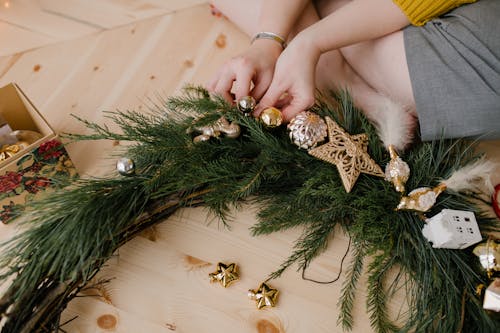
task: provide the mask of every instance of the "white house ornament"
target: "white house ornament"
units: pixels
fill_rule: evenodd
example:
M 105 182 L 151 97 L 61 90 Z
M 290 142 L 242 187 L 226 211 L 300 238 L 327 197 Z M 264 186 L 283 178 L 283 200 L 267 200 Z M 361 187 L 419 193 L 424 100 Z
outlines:
M 500 312 L 500 278 L 495 278 L 488 287 L 485 292 L 483 303 L 483 308 L 486 310 L 494 311 L 496 312 Z
M 235 123 L 230 123 L 225 117 L 221 117 L 214 123 L 209 125 L 203 126 L 194 127 L 191 131 L 202 133 L 194 137 L 193 142 L 197 143 L 199 142 L 208 141 L 212 137 L 218 137 L 223 134 L 229 138 L 236 138 L 240 135 L 241 131 L 240 126 Z
M 327 126 L 324 120 L 318 114 L 308 111 L 303 111 L 296 115 L 290 122 L 287 127 L 289 131 L 289 136 L 292 142 L 300 148 L 308 150 L 313 148 L 323 141 L 324 141 L 328 134 L 327 130 Z
M 135 164 L 133 160 L 129 158 L 125 157 L 123 157 L 118 160 L 116 164 L 116 169 L 120 175 L 125 176 L 130 176 L 134 175 L 135 171 Z
M 466 248 L 481 241 L 482 237 L 474 214 L 473 212 L 448 209 L 443 209 L 440 213 L 427 220 L 422 230 L 422 234 L 431 243 L 433 248 L 460 249 Z
M 251 299 L 256 301 L 256 305 L 259 310 L 267 306 L 272 307 L 276 305 L 278 297 L 279 291 L 273 288 L 264 282 L 260 284 L 257 290 L 252 290 L 252 289 L 248 291 L 248 297 Z
M 250 116 L 253 112 L 254 111 L 256 106 L 256 102 L 254 98 L 251 96 L 244 96 L 237 101 L 237 106 L 239 111 L 243 113 L 246 116 Z
M 389 151 L 391 159 L 386 166 L 385 171 L 385 180 L 391 182 L 396 190 L 401 193 L 405 193 L 405 186 L 406 182 L 409 178 L 410 173 L 410 169 L 407 163 L 400 158 L 396 151 L 394 145 L 389 145 Z
M 384 177 L 383 171 L 370 156 L 367 151 L 368 143 L 368 138 L 366 134 L 350 135 L 345 131 L 334 121 L 330 117 L 325 117 L 327 125 L 329 142 L 313 149 L 309 150 L 309 154 L 317 158 L 332 164 L 336 165 L 343 183 L 345 190 L 349 193 L 352 189 L 360 173 L 364 173 L 380 177 Z
M 215 272 L 209 274 L 210 282 L 218 282 L 225 288 L 234 282 L 239 280 L 239 276 L 237 266 L 234 262 L 228 265 L 223 263 L 219 262 Z

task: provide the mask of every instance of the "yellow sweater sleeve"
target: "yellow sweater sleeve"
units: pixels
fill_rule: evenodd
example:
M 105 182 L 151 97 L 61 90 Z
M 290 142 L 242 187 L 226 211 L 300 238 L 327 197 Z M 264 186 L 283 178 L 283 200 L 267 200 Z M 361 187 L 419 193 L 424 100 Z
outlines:
M 413 25 L 421 26 L 431 19 L 439 16 L 463 4 L 476 2 L 478 0 L 392 0 L 398 5 L 408 18 Z

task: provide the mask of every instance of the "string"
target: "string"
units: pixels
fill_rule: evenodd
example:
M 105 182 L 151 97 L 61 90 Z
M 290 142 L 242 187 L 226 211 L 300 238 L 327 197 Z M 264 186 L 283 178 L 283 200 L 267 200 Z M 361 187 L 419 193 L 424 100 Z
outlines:
M 341 275 L 344 261 L 348 254 L 350 250 L 351 242 L 352 238 L 350 236 L 348 246 L 344 255 L 341 260 L 340 267 L 337 277 L 330 281 L 320 281 L 313 279 L 305 277 L 305 272 L 309 263 L 310 262 L 306 262 L 306 263 L 302 268 L 302 279 L 308 281 L 320 284 L 330 284 L 335 282 L 338 281 Z

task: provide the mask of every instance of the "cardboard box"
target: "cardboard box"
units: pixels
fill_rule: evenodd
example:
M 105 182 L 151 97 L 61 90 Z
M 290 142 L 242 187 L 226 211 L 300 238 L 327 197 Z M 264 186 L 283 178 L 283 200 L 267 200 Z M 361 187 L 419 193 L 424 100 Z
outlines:
M 0 89 L 0 116 L 10 127 L 13 131 L 20 130 L 34 131 L 41 134 L 41 138 L 33 142 L 14 155 L 0 162 L 0 221 L 6 223 L 23 211 L 25 203 L 34 199 L 50 189 L 66 186 L 72 178 L 78 177 L 76 171 L 64 147 L 53 130 L 29 99 L 16 84 L 10 84 Z

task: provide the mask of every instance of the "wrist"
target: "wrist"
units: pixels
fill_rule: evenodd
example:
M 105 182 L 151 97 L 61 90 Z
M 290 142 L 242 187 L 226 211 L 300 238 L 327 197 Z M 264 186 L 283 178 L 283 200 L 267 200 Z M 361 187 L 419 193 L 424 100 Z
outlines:
M 291 46 L 293 42 L 294 48 L 296 48 L 309 59 L 313 61 L 317 62 L 322 52 L 320 48 L 317 44 L 314 35 L 308 33 L 307 29 L 305 29 L 292 39 Z
M 265 56 L 272 56 L 276 58 L 280 55 L 283 50 L 283 49 L 280 44 L 273 40 L 267 39 L 257 39 L 252 42 L 251 47 L 252 49 L 256 49 L 267 55 Z

